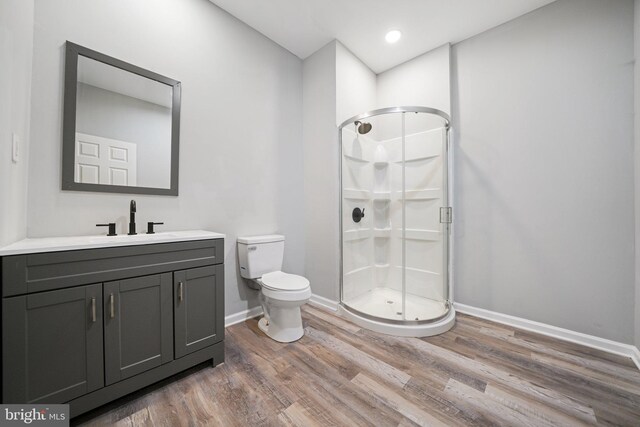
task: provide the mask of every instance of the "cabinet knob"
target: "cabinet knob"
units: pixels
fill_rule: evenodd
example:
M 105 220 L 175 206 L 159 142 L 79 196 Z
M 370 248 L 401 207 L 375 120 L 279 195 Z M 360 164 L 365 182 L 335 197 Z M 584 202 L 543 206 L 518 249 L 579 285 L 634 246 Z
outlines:
M 97 320 L 96 307 L 96 299 L 97 298 L 93 297 L 91 299 L 91 319 L 94 324 Z
M 181 280 L 178 284 L 178 297 L 179 301 L 182 301 L 183 299 L 183 291 L 184 285 L 182 281 Z

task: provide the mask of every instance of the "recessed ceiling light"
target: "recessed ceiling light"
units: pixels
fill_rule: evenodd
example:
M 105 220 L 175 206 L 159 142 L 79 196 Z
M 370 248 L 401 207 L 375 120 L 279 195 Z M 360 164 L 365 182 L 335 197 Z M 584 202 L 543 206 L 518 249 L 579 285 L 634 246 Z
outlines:
M 389 31 L 388 31 L 385 37 L 386 41 L 391 44 L 395 43 L 400 40 L 401 36 L 402 38 L 402 33 L 398 30 L 391 30 Z

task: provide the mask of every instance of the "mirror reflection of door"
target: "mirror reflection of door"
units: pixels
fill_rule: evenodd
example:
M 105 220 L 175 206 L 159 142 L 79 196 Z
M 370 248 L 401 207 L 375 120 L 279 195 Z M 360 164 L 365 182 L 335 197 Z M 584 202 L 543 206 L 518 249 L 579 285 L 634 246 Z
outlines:
M 80 183 L 114 185 L 133 186 L 137 185 L 137 146 L 133 143 L 121 141 L 76 132 L 75 180 Z
M 78 58 L 76 104 L 76 140 L 74 170 L 74 181 L 78 183 L 165 188 L 171 188 L 171 142 L 173 90 L 171 86 L 81 55 Z

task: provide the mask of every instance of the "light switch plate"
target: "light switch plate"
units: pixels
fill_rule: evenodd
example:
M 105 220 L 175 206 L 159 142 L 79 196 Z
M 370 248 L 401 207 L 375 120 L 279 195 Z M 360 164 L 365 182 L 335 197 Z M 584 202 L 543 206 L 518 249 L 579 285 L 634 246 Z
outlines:
M 19 159 L 19 139 L 18 135 L 14 132 L 13 134 L 12 132 L 12 159 L 13 163 L 18 163 Z

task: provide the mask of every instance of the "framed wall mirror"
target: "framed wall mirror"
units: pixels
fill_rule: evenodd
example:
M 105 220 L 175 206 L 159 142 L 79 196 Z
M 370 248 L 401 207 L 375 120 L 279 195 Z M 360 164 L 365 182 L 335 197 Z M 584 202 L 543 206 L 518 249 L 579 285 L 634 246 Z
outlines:
M 63 136 L 62 190 L 67 190 L 178 196 L 179 136 L 181 91 L 180 82 L 128 63 L 67 41 L 66 45 Z

